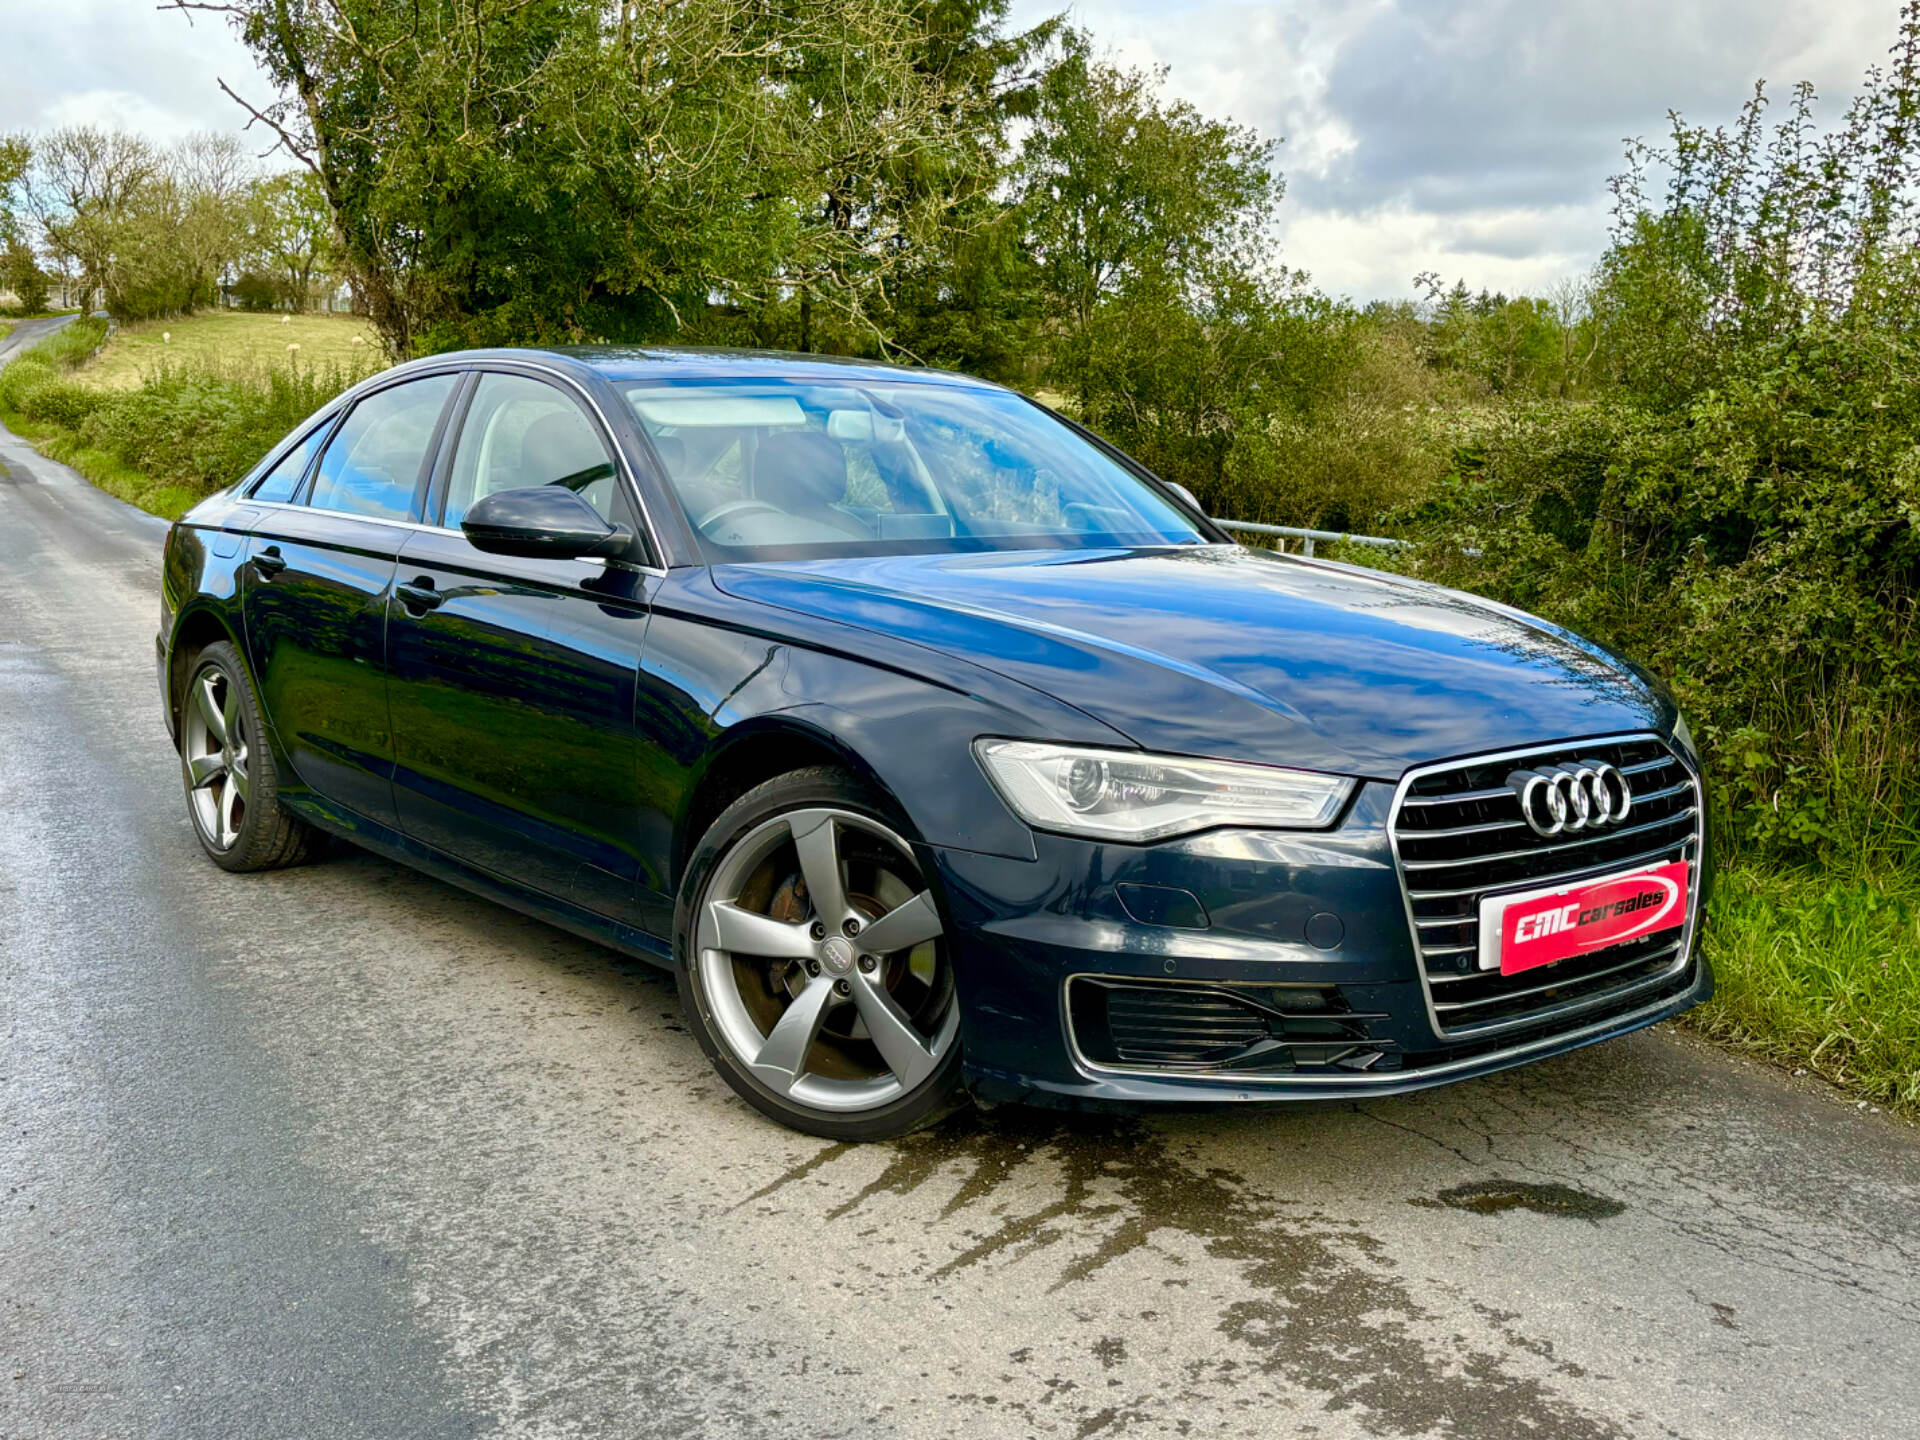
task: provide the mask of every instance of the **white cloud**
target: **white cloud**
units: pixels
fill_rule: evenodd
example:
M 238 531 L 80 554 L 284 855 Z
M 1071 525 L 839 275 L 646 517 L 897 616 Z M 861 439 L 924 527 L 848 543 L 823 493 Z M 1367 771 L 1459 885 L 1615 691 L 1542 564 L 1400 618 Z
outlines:
M 194 130 L 208 128 L 194 117 L 156 103 L 144 96 L 129 91 L 97 89 L 58 98 L 42 110 L 38 127 L 88 126 L 135 131 L 164 142 Z
M 1534 288 L 1590 266 L 1605 242 L 1608 176 L 1618 169 L 1626 136 L 1660 137 L 1669 106 L 1702 123 L 1731 120 L 1757 77 L 1770 79 L 1775 94 L 1806 77 L 1828 98 L 1821 114 L 1836 116 L 1867 66 L 1883 57 L 1898 17 L 1887 0 L 1459 0 L 1209 0 L 1177 5 L 1141 0 L 1079 0 L 1069 15 L 1126 63 L 1167 63 L 1172 91 L 1214 115 L 1228 115 L 1285 140 L 1278 161 L 1290 184 L 1283 219 L 1287 263 L 1311 271 L 1323 287 L 1361 299 L 1408 296 L 1411 275 L 1428 268 L 1490 288 Z M 1053 10 L 1046 0 L 1016 0 L 1015 20 L 1030 23 Z
M 1593 262 L 1596 237 L 1603 235 L 1607 217 L 1602 207 L 1477 209 L 1463 214 L 1436 214 L 1399 200 L 1358 212 L 1294 206 L 1283 223 L 1282 241 L 1288 262 L 1312 270 L 1315 285 L 1331 294 L 1360 300 L 1413 297 L 1412 277 L 1423 271 L 1437 271 L 1446 282 L 1465 277 L 1474 288 L 1537 294 Z
M 164 138 L 199 129 L 239 131 L 248 116 L 217 87 L 222 77 L 253 98 L 268 96 L 268 86 L 247 52 L 219 16 L 158 9 L 152 0 L 4 0 L 9 48 L 0 85 L 0 132 L 73 123 L 125 123 Z

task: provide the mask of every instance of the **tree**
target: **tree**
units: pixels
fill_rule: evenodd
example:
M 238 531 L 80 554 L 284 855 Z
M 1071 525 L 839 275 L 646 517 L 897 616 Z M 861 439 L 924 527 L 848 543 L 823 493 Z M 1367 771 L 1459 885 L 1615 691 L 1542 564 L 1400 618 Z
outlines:
M 175 191 L 179 211 L 173 244 L 185 269 L 193 275 L 194 303 L 211 303 L 237 273 L 236 264 L 245 248 L 249 225 L 248 203 L 254 178 L 254 166 L 237 136 L 212 132 L 199 132 L 185 137 L 165 155 L 164 171 Z
M 1090 59 L 1087 37 L 1070 33 L 1064 54 L 1047 76 L 1015 173 L 1016 190 L 1055 319 L 1083 331 L 1101 303 L 1138 284 L 1151 289 L 1205 287 L 1215 276 L 1259 273 L 1270 251 L 1270 221 L 1285 187 L 1271 168 L 1276 146 L 1245 127 L 1206 118 L 1188 103 L 1163 96 L 1164 71 L 1122 70 Z
M 319 181 L 309 170 L 277 174 L 254 182 L 248 197 L 246 250 L 249 267 L 268 288 L 252 292 L 260 299 L 298 311 L 313 303 L 316 277 L 328 263 L 333 228 Z
M 36 142 L 26 187 L 27 207 L 50 254 L 78 280 L 82 297 L 102 296 L 110 313 L 125 319 L 184 312 L 216 301 L 239 253 L 244 229 L 242 205 L 251 167 L 235 139 L 211 134 L 192 135 L 164 150 L 139 136 L 90 127 L 70 127 L 49 132 Z
M 859 116 L 841 102 L 849 83 L 844 59 L 828 49 L 803 55 L 789 82 L 807 114 L 830 118 L 840 132 L 825 157 L 813 227 L 833 240 L 839 266 L 808 274 L 804 253 L 787 265 L 797 297 L 798 349 L 815 349 L 814 298 L 822 295 L 839 314 L 863 318 L 873 333 L 838 335 L 839 348 L 900 350 L 903 327 L 924 343 L 930 332 L 902 313 L 903 292 L 910 292 L 923 320 L 929 303 L 940 308 L 962 295 L 977 300 L 996 242 L 976 243 L 981 231 L 995 228 L 1006 208 L 995 193 L 1003 173 L 1008 122 L 1031 108 L 1057 19 L 1015 33 L 1006 27 L 1009 0 L 903 0 L 900 9 L 905 51 L 879 57 L 883 67 L 905 60 L 926 119 L 941 143 L 895 146 L 888 137 L 862 135 Z M 869 304 L 862 292 L 878 292 L 880 304 Z
M 24 238 L 20 214 L 24 201 L 23 188 L 31 166 L 33 150 L 31 139 L 25 135 L 0 135 L 0 245 L 9 245 Z
M 0 287 L 13 293 L 21 310 L 29 315 L 44 310 L 49 302 L 47 278 L 38 261 L 21 216 L 22 192 L 32 162 L 32 144 L 27 136 L 0 136 Z
M 1334 311 L 1305 295 L 1302 278 L 1275 265 L 1270 224 L 1284 187 L 1272 168 L 1275 146 L 1247 128 L 1207 117 L 1164 94 L 1164 71 L 1122 70 L 1092 59 L 1086 36 L 1068 33 L 1059 60 L 1046 77 L 1013 175 L 1016 203 L 1036 269 L 1048 331 L 1047 379 L 1067 393 L 1079 418 L 1210 500 L 1223 494 L 1235 463 L 1271 464 L 1261 439 L 1281 415 L 1306 413 L 1333 381 L 1338 365 L 1316 336 L 1339 332 Z
M 86 126 L 56 128 L 36 141 L 26 205 L 51 252 L 75 273 L 84 305 L 113 284 L 116 255 L 138 196 L 160 171 L 159 154 L 147 140 L 127 133 Z
M 969 100 L 919 64 L 925 31 L 908 0 L 685 0 L 668 8 L 629 1 L 537 0 L 486 9 L 440 0 L 310 4 L 297 0 L 176 1 L 177 8 L 225 14 L 278 89 L 261 103 L 242 102 L 317 179 L 334 222 L 337 254 L 390 351 L 478 340 L 669 334 L 719 294 L 739 305 L 767 304 L 804 286 L 857 326 L 881 308 L 902 256 L 940 223 L 940 192 L 919 192 L 902 178 L 958 162 L 970 135 Z

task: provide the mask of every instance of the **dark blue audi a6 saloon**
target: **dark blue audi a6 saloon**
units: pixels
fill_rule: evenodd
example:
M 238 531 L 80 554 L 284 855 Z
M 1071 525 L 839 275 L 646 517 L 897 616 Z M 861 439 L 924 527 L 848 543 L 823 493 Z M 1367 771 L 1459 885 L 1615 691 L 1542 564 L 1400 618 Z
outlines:
M 399 366 L 340 397 L 168 535 L 157 670 L 194 828 L 213 862 L 235 872 L 290 864 L 336 835 L 675 971 L 690 1027 L 728 1084 L 767 1115 L 814 1134 L 857 1140 L 902 1134 L 974 1096 L 1068 1106 L 1386 1095 L 1492 1071 L 1648 1026 L 1705 998 L 1712 979 L 1694 949 L 1706 857 L 1700 763 L 1673 701 L 1648 675 L 1573 634 L 1481 599 L 1356 567 L 1241 548 L 1181 491 L 1021 394 L 960 376 L 806 357 L 608 348 L 461 353 Z

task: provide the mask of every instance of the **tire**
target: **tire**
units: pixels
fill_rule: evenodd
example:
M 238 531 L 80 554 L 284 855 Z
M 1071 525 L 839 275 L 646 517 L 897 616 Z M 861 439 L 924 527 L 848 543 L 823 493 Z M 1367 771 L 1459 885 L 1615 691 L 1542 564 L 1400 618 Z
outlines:
M 278 801 L 277 773 L 254 686 L 242 658 L 232 644 L 220 640 L 190 656 L 180 729 L 180 756 L 190 818 L 197 838 L 212 862 L 233 873 L 269 870 L 302 863 L 317 853 L 325 841 L 322 833 L 286 811 Z
M 676 950 L 682 1009 L 702 1048 L 728 1085 L 762 1113 L 808 1135 L 854 1142 L 894 1138 L 933 1123 L 962 1104 L 959 1006 L 944 919 L 895 808 L 842 770 L 817 766 L 776 777 L 735 800 L 701 837 L 689 863 L 676 909 Z M 890 948 L 869 952 L 862 937 L 870 932 Z

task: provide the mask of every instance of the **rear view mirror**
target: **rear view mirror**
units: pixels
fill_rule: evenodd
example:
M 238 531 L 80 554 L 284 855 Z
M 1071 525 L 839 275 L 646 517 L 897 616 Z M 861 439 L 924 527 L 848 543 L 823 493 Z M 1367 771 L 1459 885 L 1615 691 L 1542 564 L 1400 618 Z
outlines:
M 905 438 L 906 428 L 903 419 L 877 414 L 871 410 L 835 409 L 828 412 L 826 431 L 830 437 L 844 442 L 896 444 Z
M 623 554 L 634 538 L 629 528 L 608 523 L 581 495 L 561 486 L 549 485 L 493 492 L 474 503 L 465 512 L 460 527 L 470 543 L 483 552 L 528 558 L 604 558 Z

